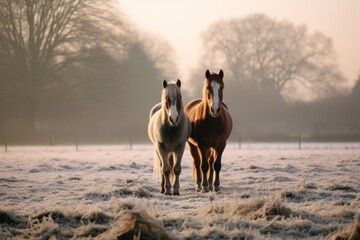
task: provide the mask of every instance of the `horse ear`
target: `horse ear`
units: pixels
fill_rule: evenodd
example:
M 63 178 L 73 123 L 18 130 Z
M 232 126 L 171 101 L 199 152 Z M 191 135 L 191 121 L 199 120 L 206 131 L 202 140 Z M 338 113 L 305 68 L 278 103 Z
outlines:
M 179 88 L 181 87 L 181 82 L 178 78 L 176 83 Z
M 163 82 L 163 88 L 166 88 L 167 86 L 167 81 L 165 79 Z
M 222 69 L 220 69 L 219 74 L 220 78 L 223 78 L 224 74 Z
M 209 69 L 207 69 L 205 75 L 207 79 L 209 79 L 211 75 Z

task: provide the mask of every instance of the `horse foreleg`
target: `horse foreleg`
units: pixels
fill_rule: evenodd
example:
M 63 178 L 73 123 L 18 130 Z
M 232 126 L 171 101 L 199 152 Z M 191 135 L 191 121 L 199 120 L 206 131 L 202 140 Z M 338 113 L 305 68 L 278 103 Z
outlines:
M 179 192 L 180 183 L 179 182 L 179 176 L 181 172 L 181 162 L 183 154 L 185 147 L 185 143 L 184 143 L 179 146 L 179 147 L 176 151 L 174 158 L 175 162 L 174 164 L 174 168 L 175 180 L 173 186 L 174 190 L 173 191 L 173 195 L 180 195 Z
M 222 154 L 225 148 L 226 144 L 226 142 L 223 142 L 217 147 L 216 152 L 216 156 L 217 154 L 214 164 L 215 175 L 214 186 L 214 191 L 218 192 L 219 190 L 220 192 L 220 180 L 219 176 L 221 168 L 221 164 Z
M 213 186 L 214 176 L 213 178 L 214 172 L 214 152 L 212 151 L 210 151 L 208 159 L 209 165 L 209 174 L 208 179 L 209 187 L 209 191 L 212 191 L 213 190 Z
M 163 171 L 162 169 L 163 174 L 165 190 L 164 193 L 166 195 L 171 195 L 171 189 L 170 174 L 170 170 L 171 172 L 169 165 L 170 164 L 163 164 Z M 166 158 L 164 162 L 167 162 L 167 160 Z
M 168 154 L 162 145 L 158 144 L 157 150 L 158 152 L 161 163 L 161 170 L 162 178 L 161 182 L 162 190 L 164 189 L 164 192 L 160 191 L 166 195 L 170 195 L 171 193 L 170 170 L 171 172 L 170 165 L 168 159 Z
M 196 191 L 200 191 L 201 189 L 201 180 L 202 182 L 200 163 L 201 161 L 198 147 L 197 146 L 193 144 L 188 142 L 190 148 L 190 152 L 193 158 L 193 177 L 196 182 Z
M 160 178 L 161 184 L 160 182 L 161 187 L 160 192 L 163 193 L 165 192 L 165 181 L 164 174 L 162 172 L 162 161 L 160 160 L 160 156 L 158 151 L 159 150 L 155 149 L 154 160 L 154 175 L 158 175 Z
M 201 154 L 201 162 L 202 180 L 202 190 L 203 192 L 207 192 L 209 191 L 208 187 L 208 183 L 207 174 L 209 168 L 208 157 L 208 151 L 209 149 L 204 148 L 200 148 Z
M 215 174 L 214 187 L 214 191 L 217 192 L 220 190 L 220 180 L 219 176 L 221 168 L 221 154 L 220 157 L 219 155 L 214 163 Z

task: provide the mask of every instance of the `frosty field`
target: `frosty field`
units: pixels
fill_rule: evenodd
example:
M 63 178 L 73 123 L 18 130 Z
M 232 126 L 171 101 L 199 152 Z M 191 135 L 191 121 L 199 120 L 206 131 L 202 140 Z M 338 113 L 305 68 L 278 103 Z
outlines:
M 0 239 L 8 238 L 21 239 L 26 238 L 53 239 L 84 238 L 109 239 L 234 239 L 359 239 L 360 223 L 360 144 L 314 144 L 304 145 L 302 150 L 297 149 L 297 145 L 277 144 L 260 144 L 244 145 L 240 150 L 237 144 L 229 144 L 224 152 L 220 177 L 222 190 L 218 193 L 202 193 L 194 191 L 195 186 L 192 180 L 192 168 L 190 156 L 186 147 L 182 165 L 182 172 L 180 176 L 180 196 L 166 196 L 159 193 L 159 181 L 153 177 L 153 145 L 135 145 L 131 151 L 128 146 L 80 146 L 79 152 L 72 146 L 34 147 L 10 147 L 7 152 L 0 152 Z

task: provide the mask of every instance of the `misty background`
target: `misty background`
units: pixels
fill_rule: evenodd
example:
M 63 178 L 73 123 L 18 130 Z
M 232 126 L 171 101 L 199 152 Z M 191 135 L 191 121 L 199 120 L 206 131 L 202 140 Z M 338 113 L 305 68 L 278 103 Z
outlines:
M 71 143 L 76 138 L 85 143 L 104 143 L 147 142 L 147 127 L 150 108 L 160 100 L 163 79 L 176 79 L 180 74 L 175 50 L 163 35 L 147 33 L 135 25 L 116 0 L 63 0 L 49 1 L 43 0 L 17 1 L 5 0 L 0 3 L 0 141 L 16 143 Z M 228 104 L 235 126 L 230 140 L 236 141 L 240 138 L 244 141 L 293 141 L 301 134 L 304 139 L 311 141 L 360 141 L 360 71 L 357 79 L 347 79 L 339 66 L 338 55 L 331 38 L 319 31 L 310 31 L 306 25 L 295 24 L 289 20 L 279 20 L 262 13 L 255 13 L 226 20 L 220 19 L 212 23 L 202 32 L 199 62 L 188 70 L 189 78 L 182 85 L 185 104 L 192 99 L 200 97 L 206 69 L 217 71 L 221 68 L 225 74 L 224 100 Z

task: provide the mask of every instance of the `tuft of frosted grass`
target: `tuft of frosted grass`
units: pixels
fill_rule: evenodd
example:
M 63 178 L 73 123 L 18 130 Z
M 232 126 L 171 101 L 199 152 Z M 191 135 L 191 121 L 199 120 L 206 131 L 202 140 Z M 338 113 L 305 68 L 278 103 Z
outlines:
M 0 236 L 24 238 L 83 238 L 106 239 L 195 239 L 268 239 L 268 235 L 277 238 L 287 238 L 308 239 L 313 237 L 326 236 L 336 232 L 336 236 L 357 236 L 360 217 L 356 216 L 355 223 L 347 222 L 341 223 L 343 218 L 349 218 L 343 214 L 316 215 L 302 210 L 294 210 L 285 203 L 281 193 L 277 193 L 266 199 L 247 199 L 239 201 L 224 199 L 211 201 L 201 209 L 189 215 L 178 213 L 169 214 L 154 211 L 153 205 L 144 206 L 140 198 L 117 199 L 113 201 L 107 208 L 95 206 L 87 211 L 77 210 L 70 211 L 66 209 L 62 210 L 40 212 L 28 217 L 28 222 L 25 226 L 23 223 L 25 216 L 19 216 L 14 213 L 7 214 L 23 220 L 14 222 L 10 217 L 6 219 L 0 232 Z M 353 239 L 351 238 L 333 238 L 337 239 Z
M 110 225 L 110 229 L 107 231 L 99 235 L 97 239 L 171 239 L 167 232 L 164 230 L 163 224 L 161 220 L 157 219 L 156 215 L 151 211 L 146 210 L 142 208 L 131 202 L 118 202 L 114 203 L 112 209 L 115 211 L 114 220 Z
M 339 240 L 355 240 L 360 239 L 360 214 L 357 214 L 354 219 L 354 222 L 332 234 L 327 237 L 328 239 Z

